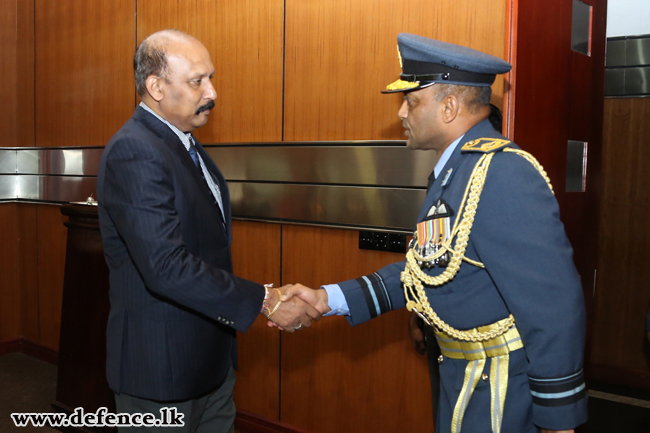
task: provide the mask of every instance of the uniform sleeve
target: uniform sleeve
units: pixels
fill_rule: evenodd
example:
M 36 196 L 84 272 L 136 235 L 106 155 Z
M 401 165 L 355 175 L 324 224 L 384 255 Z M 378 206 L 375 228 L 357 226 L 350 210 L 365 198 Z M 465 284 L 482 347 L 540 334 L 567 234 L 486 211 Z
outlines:
M 573 262 L 573 252 L 559 217 L 559 207 L 547 184 L 537 170 L 518 154 L 500 152 L 493 158 L 479 204 L 473 229 L 470 237 L 481 260 L 514 318 L 523 341 L 528 361 L 527 370 L 533 403 L 533 421 L 539 427 L 554 430 L 573 428 L 587 421 L 587 398 L 582 368 L 585 339 L 585 308 L 580 279 Z
M 355 279 L 339 283 L 347 302 L 350 313 L 346 318 L 351 325 L 355 326 L 365 322 L 389 311 L 404 308 L 406 303 L 399 274 L 404 270 L 405 262 L 401 261 L 387 266 L 372 274 Z
M 129 254 L 148 289 L 160 296 L 216 320 L 222 316 L 231 318 L 228 324 L 244 333 L 256 319 L 263 301 L 264 290 L 261 285 L 239 278 L 224 270 L 209 264 L 189 252 L 182 238 L 180 218 L 174 204 L 174 177 L 160 152 L 156 151 L 153 144 L 141 140 L 123 139 L 114 144 L 107 156 L 100 205 L 104 207 L 127 249 Z

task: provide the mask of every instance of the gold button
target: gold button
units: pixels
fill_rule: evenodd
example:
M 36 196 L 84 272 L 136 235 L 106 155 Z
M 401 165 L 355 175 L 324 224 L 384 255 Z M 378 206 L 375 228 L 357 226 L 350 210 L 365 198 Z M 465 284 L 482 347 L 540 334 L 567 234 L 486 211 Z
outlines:
M 488 376 L 487 374 L 483 374 L 482 376 L 482 380 L 487 381 L 488 381 Z
M 440 355 L 438 358 L 438 362 L 439 364 L 443 362 L 444 358 L 443 355 Z

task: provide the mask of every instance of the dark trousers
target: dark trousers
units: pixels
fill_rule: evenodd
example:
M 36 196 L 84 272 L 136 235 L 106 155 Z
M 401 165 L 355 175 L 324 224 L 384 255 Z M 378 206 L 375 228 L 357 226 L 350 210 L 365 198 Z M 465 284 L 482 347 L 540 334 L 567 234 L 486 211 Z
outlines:
M 231 366 L 223 384 L 209 394 L 194 399 L 177 402 L 160 402 L 138 398 L 124 394 L 115 394 L 117 413 L 150 413 L 160 420 L 161 414 L 160 409 L 167 408 L 176 408 L 177 413 L 183 414 L 184 427 L 118 427 L 118 433 L 156 433 L 163 432 L 186 433 L 233 433 L 236 410 L 233 397 L 233 390 L 235 382 L 235 372 Z
M 430 376 L 434 421 L 436 421 L 437 417 L 440 392 L 440 381 L 439 362 L 438 360 L 441 355 L 440 348 L 438 344 L 432 327 L 425 325 L 424 324 L 423 329 L 425 339 L 427 356 Z

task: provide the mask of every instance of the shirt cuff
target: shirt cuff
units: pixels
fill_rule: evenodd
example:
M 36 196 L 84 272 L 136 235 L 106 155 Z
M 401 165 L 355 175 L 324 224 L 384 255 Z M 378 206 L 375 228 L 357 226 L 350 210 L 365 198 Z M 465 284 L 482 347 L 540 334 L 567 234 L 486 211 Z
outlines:
M 321 286 L 321 289 L 327 290 L 328 298 L 328 304 L 331 310 L 323 316 L 344 315 L 350 316 L 350 313 L 346 298 L 343 294 L 341 287 L 337 284 L 332 284 Z

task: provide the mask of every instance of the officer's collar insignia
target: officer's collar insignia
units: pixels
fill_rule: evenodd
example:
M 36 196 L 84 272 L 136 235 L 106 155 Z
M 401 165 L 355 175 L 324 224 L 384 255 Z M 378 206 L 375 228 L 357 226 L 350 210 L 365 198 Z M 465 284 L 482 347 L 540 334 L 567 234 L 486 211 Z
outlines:
M 453 172 L 453 168 L 450 168 L 447 172 L 441 184 L 442 187 L 445 187 L 448 183 L 450 179 Z
M 506 139 L 486 138 L 480 138 L 468 142 L 460 149 L 464 152 L 477 152 L 490 153 L 499 150 L 508 146 L 512 142 Z

